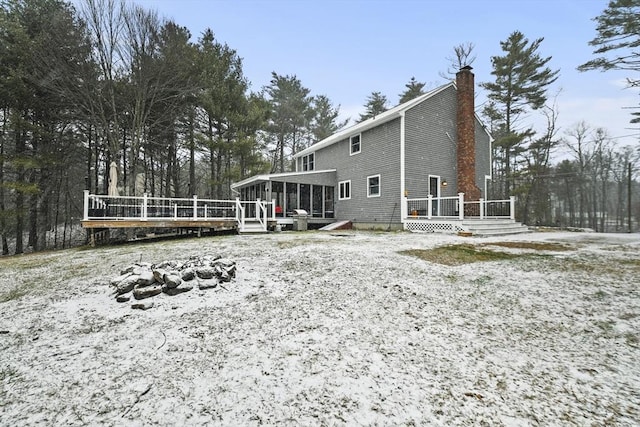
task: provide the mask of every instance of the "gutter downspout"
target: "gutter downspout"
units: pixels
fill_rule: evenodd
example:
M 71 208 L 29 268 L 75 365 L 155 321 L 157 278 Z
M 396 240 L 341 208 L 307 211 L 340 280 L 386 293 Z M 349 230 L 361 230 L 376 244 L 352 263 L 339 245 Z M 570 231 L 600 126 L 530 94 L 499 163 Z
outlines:
M 400 219 L 404 229 L 407 216 L 407 202 L 406 198 L 405 165 L 405 125 L 406 127 L 405 118 L 405 113 L 403 110 L 400 114 L 401 123 L 400 136 L 400 198 L 401 202 L 400 207 Z

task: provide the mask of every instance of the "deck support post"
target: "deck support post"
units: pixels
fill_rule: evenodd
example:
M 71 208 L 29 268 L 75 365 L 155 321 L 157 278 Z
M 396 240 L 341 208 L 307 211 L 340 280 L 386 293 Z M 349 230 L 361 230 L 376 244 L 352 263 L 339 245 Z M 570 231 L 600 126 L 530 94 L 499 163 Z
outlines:
M 510 196 L 510 218 L 511 220 L 515 220 L 515 196 Z
M 433 206 L 433 197 L 430 193 L 427 198 L 427 218 L 430 219 L 432 218 Z
M 84 201 L 83 214 L 83 218 L 86 222 L 88 220 L 89 204 L 89 190 L 84 190 Z
M 459 219 L 462 220 L 464 219 L 464 193 L 460 192 L 461 193 L 458 193 L 459 213 Z

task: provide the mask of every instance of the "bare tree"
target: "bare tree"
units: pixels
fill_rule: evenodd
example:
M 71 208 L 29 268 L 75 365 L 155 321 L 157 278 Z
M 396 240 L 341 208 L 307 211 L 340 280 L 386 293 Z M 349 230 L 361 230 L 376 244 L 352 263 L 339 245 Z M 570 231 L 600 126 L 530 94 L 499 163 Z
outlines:
M 470 42 L 464 42 L 453 47 L 453 55 L 445 58 L 447 60 L 448 64 L 446 72 L 439 72 L 440 77 L 449 80 L 454 80 L 457 72 L 464 67 L 472 65 L 476 59 L 476 56 L 473 52 L 475 48 L 474 44 Z

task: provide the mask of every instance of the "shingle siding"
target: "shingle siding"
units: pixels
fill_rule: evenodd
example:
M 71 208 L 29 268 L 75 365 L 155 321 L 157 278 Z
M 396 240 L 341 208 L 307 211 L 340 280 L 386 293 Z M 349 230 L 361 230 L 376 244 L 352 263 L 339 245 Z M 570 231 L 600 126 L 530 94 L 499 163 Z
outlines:
M 448 185 L 442 192 L 442 196 L 454 195 L 456 186 L 456 174 L 455 170 L 456 158 L 456 95 L 454 87 L 450 87 L 410 109 L 406 113 L 405 154 L 405 182 L 409 198 L 419 198 L 428 196 L 429 175 L 436 175 L 447 181 Z
M 429 175 L 439 176 L 447 182 L 447 188 L 441 188 L 441 196 L 455 196 L 457 187 L 456 152 L 457 131 L 456 126 L 456 95 L 454 87 L 450 87 L 417 105 L 406 112 L 405 154 L 405 180 L 409 198 L 419 198 L 428 196 Z M 489 137 L 480 122 L 476 120 L 475 132 L 476 144 L 476 183 L 480 189 L 484 190 L 484 176 L 490 174 L 490 146 Z
M 400 222 L 400 118 L 361 133 L 361 152 L 350 156 L 350 143 L 348 137 L 341 141 L 316 152 L 315 163 L 317 169 L 336 169 L 336 183 L 351 180 L 351 199 L 336 201 L 336 218 L 358 222 L 379 223 Z M 380 197 L 367 197 L 367 177 L 380 174 Z

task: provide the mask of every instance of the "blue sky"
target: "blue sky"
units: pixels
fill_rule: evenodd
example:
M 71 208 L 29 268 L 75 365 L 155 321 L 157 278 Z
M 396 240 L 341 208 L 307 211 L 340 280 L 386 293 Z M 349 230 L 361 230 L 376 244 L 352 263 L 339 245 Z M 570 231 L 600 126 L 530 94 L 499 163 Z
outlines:
M 553 56 L 549 66 L 560 69 L 560 77 L 550 90 L 551 96 L 558 91 L 559 125 L 566 131 L 582 119 L 593 128 L 604 126 L 620 145 L 637 144 L 638 133 L 629 122 L 629 107 L 638 106 L 638 93 L 624 87 L 626 74 L 622 72 L 578 72 L 575 67 L 593 58 L 592 49 L 587 43 L 596 36 L 594 18 L 605 9 L 609 0 L 396 0 L 323 0 L 137 0 L 138 4 L 155 9 L 162 15 L 189 29 L 196 40 L 206 28 L 212 28 L 217 39 L 234 48 L 243 59 L 245 74 L 256 92 L 269 83 L 271 72 L 297 76 L 313 95 L 326 94 L 335 105 L 341 105 L 342 116 L 357 118 L 368 95 L 373 91 L 381 91 L 394 106 L 411 76 L 431 87 L 445 83 L 438 73 L 446 70 L 455 45 L 467 42 L 474 43 L 477 58 L 473 64 L 476 82 L 492 80 L 490 56 L 502 55 L 499 43 L 518 29 L 530 40 L 545 37 L 540 49 L 541 56 Z M 541 130 L 544 122 L 534 111 L 526 121 Z M 477 88 L 477 105 L 487 100 L 484 90 Z

